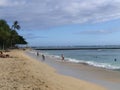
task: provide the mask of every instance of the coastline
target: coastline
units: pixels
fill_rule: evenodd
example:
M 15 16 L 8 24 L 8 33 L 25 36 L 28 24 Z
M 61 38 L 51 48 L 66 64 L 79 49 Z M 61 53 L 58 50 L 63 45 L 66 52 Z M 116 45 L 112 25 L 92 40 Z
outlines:
M 20 50 L 14 50 L 7 53 L 11 56 L 13 57 L 11 58 L 0 58 L 0 89 L 3 90 L 105 90 L 105 88 L 96 84 L 91 83 L 86 81 L 77 79 L 73 77 L 62 75 L 55 72 L 57 71 L 53 68 L 47 65 L 46 63 L 38 61 L 35 59 L 27 55 L 26 54 L 24 51 Z
M 118 70 L 119 72 L 120 68 L 120 49 L 115 50 L 117 49 L 110 50 L 104 49 L 102 50 L 49 50 L 51 51 L 47 50 L 45 51 L 43 50 L 39 51 L 41 50 L 36 50 L 37 52 L 41 51 L 39 52 L 42 53 L 46 55 L 52 56 L 58 59 L 62 58 L 61 57 L 61 54 L 64 54 L 65 61 L 69 62 L 86 64 L 88 65 L 97 67 L 102 68 L 116 70 Z
M 78 79 L 83 80 L 90 82 L 95 83 L 99 85 L 103 86 L 109 90 L 119 90 L 120 88 L 119 84 L 120 82 L 120 72 L 118 71 L 117 71 L 106 69 L 96 67 L 84 64 L 79 64 L 67 62 L 60 62 L 62 61 L 58 59 L 58 61 L 55 57 L 51 56 L 46 56 L 46 58 L 45 63 L 46 63 L 56 69 L 58 73 L 65 75 L 74 77 Z M 30 55 L 35 58 L 36 58 L 36 59 L 41 61 L 42 58 L 40 57 L 41 56 L 37 57 L 32 54 Z

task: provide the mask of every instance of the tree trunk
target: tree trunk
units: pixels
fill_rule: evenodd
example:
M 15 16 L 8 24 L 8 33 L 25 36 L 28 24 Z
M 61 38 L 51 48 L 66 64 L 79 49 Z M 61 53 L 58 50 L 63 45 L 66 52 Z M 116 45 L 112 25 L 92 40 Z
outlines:
M 3 45 L 2 49 L 4 50 L 5 48 L 4 43 L 3 41 Z

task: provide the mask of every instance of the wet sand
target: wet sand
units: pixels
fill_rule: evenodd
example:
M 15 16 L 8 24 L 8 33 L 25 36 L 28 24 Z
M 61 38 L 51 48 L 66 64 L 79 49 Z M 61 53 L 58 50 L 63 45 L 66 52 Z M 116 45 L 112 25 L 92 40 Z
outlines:
M 67 62 L 60 62 L 62 61 L 58 58 L 56 58 L 52 56 L 46 56 L 46 60 L 43 62 L 46 63 L 56 69 L 58 73 L 65 75 L 71 76 L 81 80 L 84 80 L 90 82 L 95 83 L 104 87 L 108 89 L 109 90 L 120 90 L 120 71 L 115 71 L 106 69 L 100 68 L 95 67 L 84 64 L 79 64 Z M 37 57 L 33 54 L 30 55 L 40 61 L 42 60 L 41 55 L 38 57 Z
M 14 50 L 10 52 L 7 53 L 13 58 L 0 58 L 0 90 L 104 90 L 106 89 L 101 86 L 99 86 L 99 85 L 84 81 L 84 80 L 77 79 L 73 77 L 69 76 L 62 75 L 57 73 L 55 69 L 49 66 L 48 67 L 46 60 L 44 62 L 42 61 L 40 57 L 36 57 L 35 55 L 32 54 L 32 55 L 28 54 L 31 56 L 33 55 L 34 59 L 25 54 L 25 52 L 20 50 Z M 48 58 L 48 62 L 50 60 L 49 56 Z M 35 57 L 36 58 L 38 59 L 36 61 Z M 38 61 L 39 60 L 41 61 Z M 57 66 L 57 63 L 56 64 Z

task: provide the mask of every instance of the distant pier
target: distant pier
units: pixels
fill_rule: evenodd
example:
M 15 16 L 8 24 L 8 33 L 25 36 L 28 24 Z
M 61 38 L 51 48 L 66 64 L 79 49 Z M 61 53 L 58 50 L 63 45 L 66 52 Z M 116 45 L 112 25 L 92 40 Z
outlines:
M 83 48 L 84 47 L 80 48 L 70 48 L 72 47 L 66 48 L 52 48 L 48 47 L 50 48 L 35 48 L 35 50 L 94 50 L 107 49 L 120 49 L 120 47 L 95 47 L 85 48 L 87 47 Z

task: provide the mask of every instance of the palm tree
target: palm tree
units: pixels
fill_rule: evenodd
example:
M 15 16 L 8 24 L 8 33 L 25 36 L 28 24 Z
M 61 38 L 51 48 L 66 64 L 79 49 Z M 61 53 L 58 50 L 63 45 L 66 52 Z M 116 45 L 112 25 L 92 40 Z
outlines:
M 10 36 L 11 40 L 11 48 L 13 48 L 13 43 L 15 40 L 16 33 L 18 33 L 15 31 L 20 29 L 20 24 L 19 26 L 18 21 L 14 21 L 14 22 L 11 28 L 11 38 Z
M 14 21 L 13 25 L 12 26 L 12 30 L 19 30 L 21 28 L 19 24 L 18 25 L 18 21 Z

